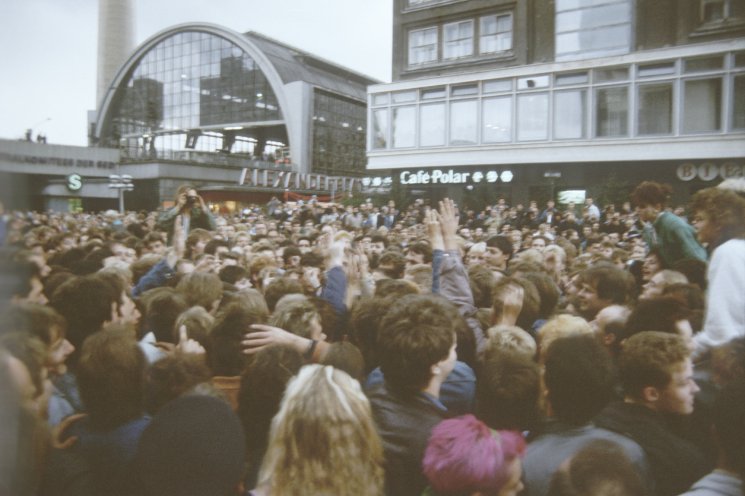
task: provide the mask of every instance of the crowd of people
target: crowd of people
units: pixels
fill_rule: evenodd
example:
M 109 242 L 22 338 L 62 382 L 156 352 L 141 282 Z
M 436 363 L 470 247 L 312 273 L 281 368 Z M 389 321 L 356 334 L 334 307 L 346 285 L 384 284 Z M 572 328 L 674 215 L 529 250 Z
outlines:
M 696 192 L 687 206 L 670 207 L 671 187 L 651 181 L 638 185 L 625 205 L 597 206 L 590 197 L 583 204 L 509 205 L 502 198 L 480 211 L 461 209 L 447 198 L 432 206 L 422 199 L 401 208 L 392 201 L 351 205 L 272 201 L 231 214 L 213 213 L 190 184 L 179 188 L 172 208 L 157 212 L 99 213 L 7 212 L 0 220 L 0 379 L 3 434 L 0 455 L 0 495 L 253 496 L 322 495 L 461 496 L 742 495 L 745 472 L 745 189 L 740 179 Z

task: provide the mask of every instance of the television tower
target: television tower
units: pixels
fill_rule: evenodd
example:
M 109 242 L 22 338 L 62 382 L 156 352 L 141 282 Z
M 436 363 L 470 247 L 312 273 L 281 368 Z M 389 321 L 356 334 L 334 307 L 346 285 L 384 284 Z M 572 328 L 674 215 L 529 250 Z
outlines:
M 117 71 L 132 52 L 134 45 L 134 25 L 133 0 L 99 0 L 97 72 L 97 85 L 96 106 L 99 107 Z

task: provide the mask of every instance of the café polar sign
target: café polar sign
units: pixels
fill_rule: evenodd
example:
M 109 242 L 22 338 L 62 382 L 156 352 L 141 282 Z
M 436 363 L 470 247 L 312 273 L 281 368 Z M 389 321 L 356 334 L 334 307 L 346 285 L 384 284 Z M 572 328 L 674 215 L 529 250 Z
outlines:
M 404 185 L 449 184 L 477 184 L 483 182 L 490 183 L 494 183 L 501 179 L 502 182 L 511 182 L 514 176 L 512 172 L 508 170 L 500 172 L 495 171 L 457 172 L 452 169 L 446 171 L 438 169 L 431 170 L 405 171 L 400 173 L 400 183 Z

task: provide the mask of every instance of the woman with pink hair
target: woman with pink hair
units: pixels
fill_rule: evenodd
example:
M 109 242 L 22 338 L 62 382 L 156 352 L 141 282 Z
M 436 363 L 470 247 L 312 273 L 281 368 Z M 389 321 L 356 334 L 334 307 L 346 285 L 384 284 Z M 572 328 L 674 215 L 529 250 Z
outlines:
M 423 460 L 423 471 L 429 482 L 429 487 L 424 494 L 428 496 L 445 496 L 458 495 L 481 496 L 516 496 L 523 489 L 521 459 L 525 450 L 525 441 L 520 433 L 512 431 L 494 431 L 471 414 L 442 421 L 433 430 Z

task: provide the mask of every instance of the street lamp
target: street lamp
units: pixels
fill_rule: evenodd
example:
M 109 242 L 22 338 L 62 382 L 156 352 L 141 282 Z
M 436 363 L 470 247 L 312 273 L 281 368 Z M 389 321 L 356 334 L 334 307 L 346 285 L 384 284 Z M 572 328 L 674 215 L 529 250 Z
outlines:
M 130 191 L 134 189 L 134 185 L 132 182 L 132 175 L 123 174 L 121 175 L 109 175 L 109 182 L 108 187 L 114 189 L 118 189 L 119 207 L 119 212 L 123 214 L 124 212 L 124 190 Z

